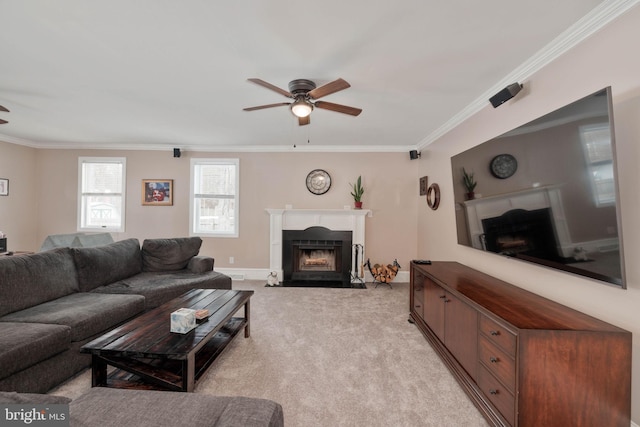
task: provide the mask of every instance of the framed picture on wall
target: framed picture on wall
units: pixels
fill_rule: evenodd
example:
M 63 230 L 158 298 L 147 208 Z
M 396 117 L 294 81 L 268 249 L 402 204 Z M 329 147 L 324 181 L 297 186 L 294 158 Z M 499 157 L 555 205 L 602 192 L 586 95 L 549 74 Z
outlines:
M 420 192 L 420 196 L 426 196 L 428 189 L 428 177 L 426 176 L 424 176 L 420 178 L 419 183 Z
M 0 178 L 0 196 L 8 196 L 9 192 L 9 180 L 7 179 Z
M 142 181 L 142 205 L 155 206 L 169 206 L 173 205 L 173 180 L 167 179 L 146 179 Z

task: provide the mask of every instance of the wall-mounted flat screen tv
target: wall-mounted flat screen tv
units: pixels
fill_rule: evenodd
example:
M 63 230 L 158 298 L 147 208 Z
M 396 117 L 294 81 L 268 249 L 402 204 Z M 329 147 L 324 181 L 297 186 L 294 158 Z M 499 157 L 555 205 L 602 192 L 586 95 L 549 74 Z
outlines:
M 605 88 L 491 140 L 452 157 L 458 243 L 485 251 L 519 259 L 591 278 L 625 288 L 623 255 L 620 222 L 619 197 L 617 184 L 611 88 Z

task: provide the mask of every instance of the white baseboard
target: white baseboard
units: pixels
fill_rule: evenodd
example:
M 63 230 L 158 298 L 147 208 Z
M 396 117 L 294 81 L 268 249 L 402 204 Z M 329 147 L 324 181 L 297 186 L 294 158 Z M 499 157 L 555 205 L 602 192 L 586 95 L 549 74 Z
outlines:
M 228 276 L 237 281 L 246 280 L 262 280 L 266 281 L 269 274 L 269 268 L 216 268 L 215 270 Z M 393 283 L 408 283 L 410 279 L 409 271 L 399 271 L 394 279 Z M 373 278 L 369 272 L 370 271 L 365 270 L 365 282 L 373 282 Z
M 267 268 L 262 269 L 244 268 L 215 268 L 215 270 L 226 275 L 230 277 L 234 280 L 265 280 L 265 284 L 269 273 L 269 269 Z

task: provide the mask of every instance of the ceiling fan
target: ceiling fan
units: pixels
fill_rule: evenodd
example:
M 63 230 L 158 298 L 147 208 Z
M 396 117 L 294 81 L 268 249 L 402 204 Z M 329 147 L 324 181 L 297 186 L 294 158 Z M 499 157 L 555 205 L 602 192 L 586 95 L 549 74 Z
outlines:
M 300 127 L 301 126 L 310 124 L 310 115 L 314 108 L 324 109 L 354 116 L 358 116 L 362 111 L 362 109 L 347 106 L 324 101 L 317 101 L 321 98 L 333 93 L 349 88 L 350 84 L 341 78 L 319 87 L 311 80 L 303 79 L 298 79 L 291 81 L 288 85 L 289 91 L 284 90 L 263 80 L 256 78 L 250 78 L 248 81 L 264 87 L 294 100 L 291 102 L 285 102 L 246 108 L 242 109 L 245 111 L 251 111 L 282 106 L 289 105 L 291 111 L 298 119 Z
M 9 110 L 1 105 L 0 106 L 0 111 L 5 112 L 9 112 Z M 1 119 L 0 120 L 0 124 L 4 124 L 8 123 L 8 121 Z

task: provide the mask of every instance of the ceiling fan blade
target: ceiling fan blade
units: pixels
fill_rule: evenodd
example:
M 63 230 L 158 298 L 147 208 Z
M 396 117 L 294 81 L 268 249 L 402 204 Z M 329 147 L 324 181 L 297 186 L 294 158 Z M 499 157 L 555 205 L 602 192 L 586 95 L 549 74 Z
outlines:
M 299 126 L 309 125 L 310 123 L 310 115 L 305 117 L 300 117 L 298 118 L 299 122 Z
M 10 112 L 9 110 L 1 105 L 0 106 L 0 111 L 9 112 Z
M 249 81 L 256 84 L 276 92 L 282 95 L 290 98 L 294 98 L 294 96 L 289 92 L 265 81 L 257 78 L 249 78 L 248 81 Z
M 0 124 L 5 124 L 9 122 L 7 121 L 0 119 Z
M 278 103 L 265 105 L 252 107 L 245 108 L 242 110 L 247 111 L 251 111 L 281 106 L 290 105 L 290 103 L 284 102 L 282 103 Z
M 358 116 L 362 111 L 362 109 L 347 106 L 339 104 L 332 103 L 324 101 L 317 101 L 314 105 L 318 108 L 325 109 L 337 112 L 354 116 Z
M 351 84 L 340 78 L 339 79 L 312 90 L 308 92 L 308 96 L 312 99 L 318 99 L 333 93 L 349 88 Z

